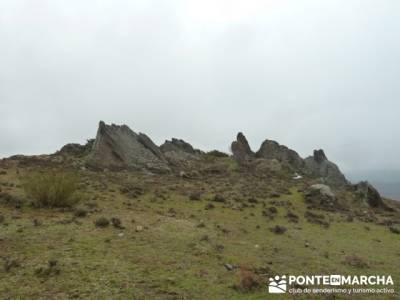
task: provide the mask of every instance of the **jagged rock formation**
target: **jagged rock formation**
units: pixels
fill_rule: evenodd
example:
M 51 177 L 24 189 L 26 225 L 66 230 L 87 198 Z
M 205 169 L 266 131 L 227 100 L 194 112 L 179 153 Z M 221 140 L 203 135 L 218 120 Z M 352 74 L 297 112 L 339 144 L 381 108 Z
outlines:
M 244 164 L 249 163 L 249 162 L 255 155 L 252 151 L 246 138 L 243 134 L 244 133 L 238 132 L 236 141 L 232 142 L 231 146 L 231 150 L 234 157 L 240 164 Z
M 193 146 L 181 139 L 172 138 L 172 140 L 170 141 L 165 141 L 160 147 L 161 151 L 164 153 L 172 151 L 179 152 L 185 152 L 189 154 L 194 155 L 200 154 L 203 153 L 199 150 L 193 148 Z
M 281 145 L 275 141 L 269 140 L 265 140 L 262 144 L 259 150 L 257 151 L 256 156 L 258 158 L 270 159 L 274 159 L 281 163 L 282 165 L 290 168 L 296 171 L 301 171 L 304 167 L 304 162 L 297 152 L 283 145 Z
M 94 143 L 94 139 L 89 139 L 85 145 L 83 145 L 75 143 L 70 143 L 63 146 L 56 154 L 64 155 L 81 156 L 88 155 L 92 148 Z
M 199 156 L 202 152 L 199 150 L 193 148 L 193 146 L 181 139 L 172 138 L 172 141 L 165 141 L 165 143 L 160 146 L 160 150 L 161 150 L 164 156 L 170 165 L 177 168 L 182 169 L 192 168 L 194 163 L 199 160 Z
M 118 126 L 113 124 L 107 125 L 101 121 L 98 129 L 97 136 L 86 162 L 89 167 L 100 169 L 106 168 L 111 170 L 126 169 L 139 169 L 144 168 L 155 171 L 166 172 L 170 170 L 168 165 L 158 148 L 148 137 L 143 134 L 139 135 L 134 132 L 126 125 Z
M 166 161 L 164 156 L 162 152 L 157 145 L 155 145 L 153 141 L 145 134 L 141 133 L 139 133 L 138 137 L 138 141 L 149 150 L 162 161 Z
M 383 201 L 379 193 L 369 182 L 365 181 L 359 183 L 354 186 L 357 195 L 362 201 L 362 202 L 369 206 L 373 208 L 382 208 L 386 209 L 388 208 L 384 202 Z
M 324 183 L 337 187 L 343 186 L 349 184 L 345 177 L 336 164 L 328 160 L 323 150 L 315 150 L 314 155 L 309 157 L 305 159 L 305 163 L 306 167 L 311 173 L 313 175 L 320 177 Z

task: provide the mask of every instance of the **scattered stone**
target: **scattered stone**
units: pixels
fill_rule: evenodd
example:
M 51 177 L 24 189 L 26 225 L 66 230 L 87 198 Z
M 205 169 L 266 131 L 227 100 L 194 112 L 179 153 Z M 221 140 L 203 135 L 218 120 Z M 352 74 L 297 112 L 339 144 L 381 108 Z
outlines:
M 224 267 L 229 271 L 231 271 L 235 269 L 235 266 L 234 266 L 230 264 L 224 264 Z
M 144 226 L 139 226 L 141 225 L 137 226 L 136 227 L 135 231 L 138 232 L 142 232 L 144 228 L 142 227 Z

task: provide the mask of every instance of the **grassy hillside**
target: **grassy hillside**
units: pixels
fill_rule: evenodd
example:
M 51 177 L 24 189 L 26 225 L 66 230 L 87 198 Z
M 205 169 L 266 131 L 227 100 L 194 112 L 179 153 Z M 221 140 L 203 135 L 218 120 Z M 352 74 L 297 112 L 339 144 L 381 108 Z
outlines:
M 373 274 L 392 275 L 396 285 L 400 282 L 400 237 L 381 224 L 389 217 L 379 214 L 372 223 L 343 211 L 324 211 L 307 209 L 301 190 L 305 183 L 285 177 L 257 177 L 237 171 L 233 162 L 225 159 L 229 173 L 203 176 L 197 179 L 186 179 L 179 176 L 121 172 L 122 173 L 79 171 L 81 202 L 71 208 L 34 208 L 22 187 L 23 178 L 42 168 L 19 168 L 13 163 L 3 167 L 0 177 L 0 214 L 3 218 L 0 227 L 0 255 L 4 265 L 0 269 L 0 299 L 6 299 L 268 299 L 294 298 L 292 296 L 272 296 L 267 294 L 268 276 L 286 274 Z M 347 299 L 377 299 L 376 296 L 363 295 Z M 282 233 L 274 229 L 278 225 L 287 229 Z M 107 225 L 99 221 L 102 216 L 111 222 Z M 394 296 L 383 296 L 378 299 L 393 299 Z M 342 295 L 326 299 L 343 299 Z M 319 222 L 318 215 L 322 215 L 323 222 Z M 299 296 L 295 299 L 311 299 Z

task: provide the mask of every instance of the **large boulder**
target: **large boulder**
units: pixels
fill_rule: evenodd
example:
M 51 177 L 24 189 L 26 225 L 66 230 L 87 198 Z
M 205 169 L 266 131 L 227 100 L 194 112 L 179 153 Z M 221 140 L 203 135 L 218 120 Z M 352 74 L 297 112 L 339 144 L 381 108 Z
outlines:
M 330 187 L 324 184 L 315 184 L 313 185 L 312 185 L 306 190 L 305 195 L 305 199 L 307 203 L 320 208 L 328 208 L 332 209 L 337 208 L 337 200 L 335 195 L 332 191 Z
M 282 170 L 282 165 L 278 160 L 274 159 L 265 159 L 259 158 L 261 159 L 257 159 L 252 163 L 254 166 L 254 170 L 258 173 L 262 174 L 274 172 L 278 172 Z
M 231 146 L 231 150 L 234 158 L 235 158 L 238 163 L 242 164 L 246 164 L 250 162 L 252 158 L 254 158 L 255 154 L 252 151 L 246 138 L 243 134 L 244 133 L 238 132 L 236 141 L 232 142 Z
M 256 158 L 270 159 L 268 160 L 274 159 L 278 161 L 283 165 L 293 170 L 297 171 L 301 171 L 304 166 L 304 161 L 297 152 L 283 145 L 281 145 L 275 141 L 269 140 L 265 140 L 262 144 L 260 148 L 256 153 Z
M 134 132 L 126 125 L 119 126 L 113 124 L 108 126 L 101 120 L 98 130 L 96 138 L 91 151 L 86 162 L 89 167 L 100 169 L 120 170 L 123 169 L 147 169 L 160 172 L 168 172 L 170 169 L 167 162 L 160 154 L 153 142 L 145 135 L 139 135 Z
M 323 150 L 314 150 L 314 155 L 307 158 L 305 160 L 306 169 L 313 175 L 321 178 L 322 182 L 323 182 L 335 187 L 339 187 L 344 186 L 348 184 L 348 182 L 345 177 L 336 164 L 328 160 Z
M 363 203 L 373 208 L 387 208 L 386 204 L 383 201 L 379 193 L 370 183 L 366 181 L 362 181 L 354 186 L 357 196 L 361 199 Z

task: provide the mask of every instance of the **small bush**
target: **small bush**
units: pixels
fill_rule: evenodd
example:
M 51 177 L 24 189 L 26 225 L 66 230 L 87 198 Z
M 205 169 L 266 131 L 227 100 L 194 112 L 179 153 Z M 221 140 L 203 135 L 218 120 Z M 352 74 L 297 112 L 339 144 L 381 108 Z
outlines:
M 257 274 L 256 274 L 251 270 L 241 266 L 238 272 L 238 282 L 235 286 L 236 290 L 243 292 L 249 292 L 259 288 L 261 284 L 260 283 L 260 279 Z
M 108 219 L 104 217 L 99 217 L 101 218 L 96 219 L 94 223 L 96 227 L 103 228 L 108 227 L 110 223 L 110 221 Z
M 229 155 L 223 152 L 221 152 L 217 150 L 213 150 L 206 153 L 207 157 L 208 156 L 219 158 L 222 158 L 229 157 Z
M 26 193 L 33 201 L 33 205 L 36 207 L 71 207 L 81 199 L 77 191 L 78 187 L 78 178 L 76 174 L 72 173 L 56 171 L 49 171 L 42 173 L 37 173 L 26 177 L 23 181 L 23 187 Z
M 360 268 L 368 268 L 369 266 L 369 265 L 365 259 L 355 254 L 353 254 L 345 257 L 345 263 L 353 267 Z

